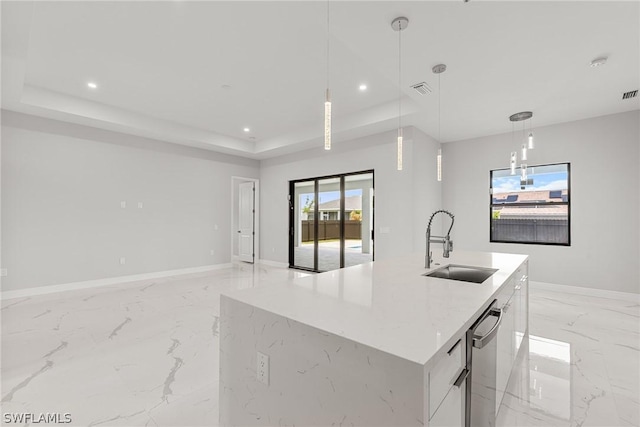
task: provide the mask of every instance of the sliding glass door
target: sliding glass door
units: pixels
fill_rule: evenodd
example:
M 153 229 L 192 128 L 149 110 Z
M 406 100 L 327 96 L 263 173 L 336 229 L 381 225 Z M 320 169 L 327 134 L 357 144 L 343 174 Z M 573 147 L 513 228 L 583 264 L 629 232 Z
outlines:
M 345 176 L 345 236 L 344 267 L 347 267 L 364 263 L 369 262 L 373 260 L 373 218 L 374 208 L 373 203 L 374 199 L 373 194 L 373 173 L 367 173 Z
M 315 229 L 314 225 L 316 200 L 315 193 L 315 181 L 307 181 L 297 182 L 293 184 L 293 196 L 290 195 L 290 215 L 295 212 L 294 219 L 295 225 L 292 229 L 291 235 L 297 249 L 293 253 L 293 259 L 291 259 L 291 249 L 290 252 L 290 265 L 294 265 L 300 268 L 314 270 L 316 265 L 315 256 Z
M 315 242 L 318 261 L 316 271 L 327 271 L 341 268 L 341 247 L 342 243 L 340 229 L 341 218 L 340 211 L 340 178 L 329 178 L 318 180 L 318 216 L 316 240 Z
M 373 222 L 374 214 L 373 193 L 374 183 L 373 170 L 355 173 L 345 174 L 294 181 L 290 182 L 290 202 L 289 263 L 290 267 L 314 271 L 327 271 L 373 261 Z

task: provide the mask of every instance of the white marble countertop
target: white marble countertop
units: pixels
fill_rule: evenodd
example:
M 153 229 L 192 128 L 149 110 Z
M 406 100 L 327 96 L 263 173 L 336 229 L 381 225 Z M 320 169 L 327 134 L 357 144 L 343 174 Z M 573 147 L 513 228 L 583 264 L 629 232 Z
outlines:
M 434 252 L 434 262 L 430 270 L 424 269 L 424 254 L 415 254 L 400 258 L 374 262 L 296 279 L 275 285 L 225 293 L 226 296 L 267 311 L 423 365 L 427 364 L 442 347 L 469 327 L 527 256 L 511 254 L 455 251 L 446 259 Z M 458 264 L 499 269 L 491 277 L 481 284 L 427 277 L 422 274 L 448 264 Z

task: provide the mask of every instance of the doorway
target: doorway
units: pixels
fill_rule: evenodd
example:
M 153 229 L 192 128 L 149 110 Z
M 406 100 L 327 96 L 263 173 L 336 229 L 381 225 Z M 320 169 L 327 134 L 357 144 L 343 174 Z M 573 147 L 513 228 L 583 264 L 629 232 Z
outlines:
M 258 229 L 259 225 L 259 180 L 251 178 L 232 177 L 232 192 L 231 215 L 233 223 L 231 229 L 231 236 L 232 260 L 250 263 L 255 263 L 258 255 L 259 241 L 259 234 Z
M 291 181 L 290 180 L 289 203 L 289 267 L 319 272 L 333 270 L 373 261 L 374 257 L 373 228 L 374 222 L 374 170 Z

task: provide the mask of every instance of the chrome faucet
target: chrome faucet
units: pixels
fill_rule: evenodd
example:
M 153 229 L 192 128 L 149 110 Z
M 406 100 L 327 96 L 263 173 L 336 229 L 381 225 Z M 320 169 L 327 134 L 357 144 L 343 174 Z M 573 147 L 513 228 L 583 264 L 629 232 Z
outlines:
M 426 245 L 425 268 L 431 268 L 431 264 L 433 260 L 431 251 L 430 250 L 430 243 L 443 243 L 443 257 L 448 258 L 451 251 L 453 251 L 453 242 L 450 238 L 450 233 L 454 223 L 454 215 L 445 210 L 438 210 L 431 215 L 426 232 Z M 451 224 L 447 233 L 446 236 L 431 236 L 431 227 L 433 218 L 439 213 L 444 213 L 450 216 L 451 220 Z

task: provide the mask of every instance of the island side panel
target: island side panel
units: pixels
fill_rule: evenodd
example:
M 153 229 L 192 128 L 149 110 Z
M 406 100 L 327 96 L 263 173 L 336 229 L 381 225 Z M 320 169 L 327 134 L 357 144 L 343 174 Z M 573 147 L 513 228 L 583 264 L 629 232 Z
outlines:
M 267 425 L 418 426 L 424 425 L 424 366 L 271 313 L 222 295 L 221 300 L 220 356 L 220 423 L 225 426 L 238 425 Z M 258 351 L 269 356 L 269 385 L 258 382 L 256 376 Z

